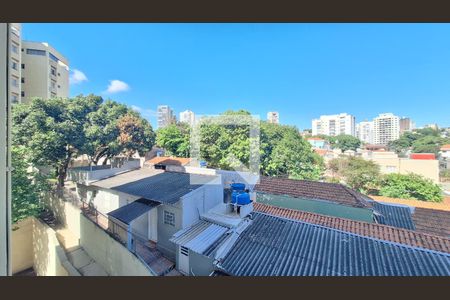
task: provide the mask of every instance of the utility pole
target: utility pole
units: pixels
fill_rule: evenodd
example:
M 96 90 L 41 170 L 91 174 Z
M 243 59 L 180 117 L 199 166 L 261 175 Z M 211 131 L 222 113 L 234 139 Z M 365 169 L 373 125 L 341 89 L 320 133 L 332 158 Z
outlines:
M 9 57 L 10 41 L 9 37 L 10 31 L 10 23 L 0 23 L 0 275 L 3 276 L 11 275 L 10 250 L 10 243 L 11 199 L 11 164 L 10 147 L 11 133 L 10 129 L 11 123 L 10 113 L 11 111 L 9 95 Z

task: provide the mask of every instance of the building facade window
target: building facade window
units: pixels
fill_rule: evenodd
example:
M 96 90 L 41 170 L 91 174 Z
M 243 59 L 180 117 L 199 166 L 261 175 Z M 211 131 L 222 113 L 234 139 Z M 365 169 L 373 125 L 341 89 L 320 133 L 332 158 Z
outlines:
M 11 96 L 11 102 L 13 103 L 17 103 L 19 102 L 18 98 L 18 94 L 14 94 L 14 92 Z
M 164 224 L 169 224 L 167 225 L 175 226 L 175 214 L 171 212 L 169 212 L 164 210 Z
M 25 81 L 24 77 L 21 77 L 21 83 L 25 83 Z
M 56 75 L 56 68 L 52 66 L 51 69 L 51 75 L 57 76 Z
M 26 53 L 30 55 L 35 55 L 46 56 L 46 52 L 45 50 L 31 49 L 26 49 Z
M 17 45 L 14 43 L 12 43 L 11 48 L 12 48 L 12 52 L 16 53 L 17 55 L 18 53 L 18 45 Z
M 12 60 L 11 65 L 12 69 L 17 70 L 18 70 L 18 63 L 16 61 Z
M 59 60 L 56 56 L 49 52 L 49 55 L 50 59 L 51 59 L 56 62 L 60 61 Z
M 21 64 L 21 68 L 24 69 L 25 69 L 25 64 Z
M 17 87 L 19 86 L 18 78 L 13 77 L 12 80 L 12 86 Z
M 21 93 L 21 97 L 25 97 L 25 92 L 23 90 Z

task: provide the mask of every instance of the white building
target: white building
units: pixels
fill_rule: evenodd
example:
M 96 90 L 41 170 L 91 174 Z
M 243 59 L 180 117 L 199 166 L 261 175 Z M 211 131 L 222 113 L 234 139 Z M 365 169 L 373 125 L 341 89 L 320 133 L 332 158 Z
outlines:
M 172 109 L 167 105 L 159 105 L 157 109 L 158 124 L 158 128 L 162 128 L 167 126 L 170 124 L 174 123 L 176 120 Z
M 374 128 L 373 121 L 364 121 L 357 124 L 356 129 L 358 139 L 360 139 L 363 143 L 372 144 L 373 144 Z
M 186 123 L 190 125 L 190 126 L 194 126 L 193 125 L 195 121 L 195 113 L 189 110 L 185 110 L 187 111 L 184 111 L 179 114 L 179 118 L 180 122 Z
M 21 77 L 22 89 L 21 94 L 22 102 L 30 101 L 34 97 L 39 97 L 45 99 L 56 97 L 63 97 L 65 98 L 69 96 L 69 64 L 66 58 L 54 48 L 47 43 L 41 42 L 22 41 L 22 62 Z
M 355 117 L 349 114 L 345 113 L 333 115 L 323 115 L 318 119 L 312 119 L 312 136 L 321 135 L 336 136 L 342 134 L 356 136 L 355 123 Z
M 21 80 L 21 70 L 22 66 L 21 59 L 22 61 L 21 54 L 22 43 L 21 38 L 21 24 L 17 23 L 13 23 L 10 25 L 9 42 L 9 56 L 10 58 L 9 75 L 10 97 L 12 105 L 13 104 L 22 102 L 20 97 L 22 89 Z
M 398 139 L 400 136 L 400 118 L 391 113 L 384 113 L 376 117 L 373 122 L 374 124 L 374 144 L 380 144 L 385 145 L 394 140 Z
M 279 113 L 277 112 L 268 112 L 267 115 L 267 121 L 270 123 L 279 124 Z

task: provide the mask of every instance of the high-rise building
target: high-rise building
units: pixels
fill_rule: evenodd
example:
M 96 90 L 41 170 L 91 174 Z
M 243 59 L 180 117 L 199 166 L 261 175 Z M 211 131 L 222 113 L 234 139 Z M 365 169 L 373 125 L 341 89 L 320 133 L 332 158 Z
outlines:
M 22 89 L 21 84 L 21 71 L 22 65 L 21 50 L 22 46 L 21 35 L 21 24 L 17 23 L 10 24 L 9 43 L 9 58 L 10 56 L 9 65 L 9 74 L 10 98 L 12 104 L 19 103 L 21 102 L 21 93 Z
M 323 115 L 318 119 L 312 119 L 312 135 L 321 135 L 336 136 L 342 134 L 356 136 L 355 123 L 355 117 L 349 114 L 345 113 L 333 115 Z
M 279 124 L 279 113 L 277 112 L 268 112 L 267 115 L 267 121 L 270 123 Z
M 22 41 L 22 54 L 21 79 L 22 89 L 21 94 L 22 102 L 26 102 L 30 100 L 34 97 L 38 97 L 46 99 L 56 97 L 69 97 L 69 64 L 66 58 L 54 48 L 47 43 L 41 42 Z
M 157 109 L 158 124 L 158 128 L 162 128 L 167 126 L 176 122 L 176 118 L 174 114 L 172 109 L 167 105 L 159 105 Z
M 180 122 L 186 123 L 190 125 L 188 126 L 193 126 L 195 120 L 195 116 L 194 112 L 193 112 L 189 110 L 185 110 L 187 111 L 180 112 L 179 117 Z
M 364 121 L 357 124 L 356 129 L 358 139 L 360 139 L 363 143 L 372 144 L 373 144 L 374 136 L 374 123 L 371 121 Z
M 394 140 L 398 139 L 400 135 L 400 118 L 391 113 L 384 113 L 375 118 L 374 119 L 374 144 L 380 144 L 385 145 Z
M 402 117 L 400 120 L 400 135 L 404 132 L 408 131 L 412 131 L 415 127 L 415 125 L 413 121 L 408 117 Z

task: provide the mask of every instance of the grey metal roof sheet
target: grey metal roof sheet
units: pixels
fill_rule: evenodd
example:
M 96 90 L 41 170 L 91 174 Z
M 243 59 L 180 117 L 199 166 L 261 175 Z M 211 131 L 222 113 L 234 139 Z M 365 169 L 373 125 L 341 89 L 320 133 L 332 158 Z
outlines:
M 243 232 L 227 254 L 217 265 L 218 269 L 235 276 L 409 276 L 450 275 L 450 255 L 444 253 L 407 246 L 375 239 L 303 222 L 295 221 L 254 212 L 254 219 L 251 225 Z
M 96 182 L 93 185 L 114 190 L 147 199 L 165 203 L 173 204 L 179 201 L 181 197 L 209 182 L 215 179 L 215 176 L 162 171 L 149 169 L 141 169 L 123 173 L 107 179 Z M 196 183 L 191 185 L 191 178 Z
M 174 236 L 169 240 L 178 245 L 183 246 L 197 253 L 202 254 L 209 249 L 212 244 L 221 239 L 224 234 L 228 231 L 228 228 L 215 224 L 202 220 L 192 226 L 186 229 L 184 229 L 174 234 Z
M 128 204 L 108 213 L 108 215 L 128 225 L 134 220 L 158 205 L 161 203 L 150 200 L 144 199 L 139 199 L 135 201 Z
M 381 224 L 386 225 L 402 228 L 406 229 L 415 230 L 415 226 L 412 218 L 411 209 L 405 206 L 401 206 L 395 205 L 385 204 L 378 202 L 374 202 L 373 207 L 375 211 L 374 216 L 376 221 Z

